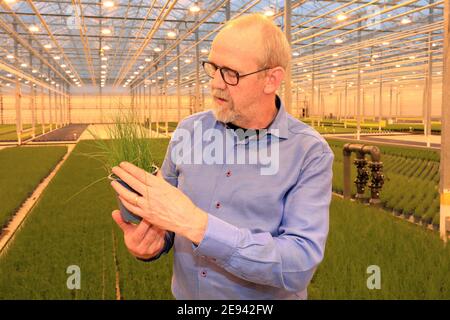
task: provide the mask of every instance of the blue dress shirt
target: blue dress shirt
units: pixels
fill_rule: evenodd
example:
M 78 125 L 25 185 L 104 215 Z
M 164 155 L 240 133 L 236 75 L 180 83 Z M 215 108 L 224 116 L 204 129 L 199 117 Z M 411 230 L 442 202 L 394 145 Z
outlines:
M 203 240 L 196 246 L 186 238 L 169 232 L 166 236 L 166 245 L 162 253 L 167 253 L 174 246 L 174 259 L 172 283 L 172 292 L 176 299 L 306 299 L 308 286 L 318 265 L 323 259 L 329 224 L 329 210 L 332 188 L 332 164 L 334 156 L 326 141 L 312 128 L 288 114 L 277 96 L 278 113 L 265 134 L 241 139 L 236 131 L 228 129 L 224 123 L 217 121 L 211 111 L 197 113 L 181 121 L 171 139 L 161 171 L 165 180 L 182 190 L 196 205 L 208 213 L 208 222 Z M 276 174 L 261 174 L 262 164 L 240 164 L 228 160 L 240 151 L 250 154 L 258 152 L 258 141 L 265 140 L 268 145 L 278 143 L 280 161 Z M 212 154 L 222 160 L 221 163 L 198 163 L 192 153 L 199 148 L 205 148 L 211 140 L 211 127 L 220 131 L 229 143 L 223 144 L 223 150 L 215 150 Z M 181 144 L 180 131 L 188 132 L 192 139 L 189 151 L 180 152 L 176 150 Z M 193 138 L 197 130 L 201 130 L 207 138 L 196 144 Z M 179 160 L 183 157 L 193 160 L 193 165 Z

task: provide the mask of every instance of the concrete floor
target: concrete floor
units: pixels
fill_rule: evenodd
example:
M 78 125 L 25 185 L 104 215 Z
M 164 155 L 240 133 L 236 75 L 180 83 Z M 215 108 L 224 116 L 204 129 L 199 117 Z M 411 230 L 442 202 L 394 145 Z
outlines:
M 80 137 L 80 140 L 93 140 L 95 135 L 96 138 L 106 139 L 110 138 L 108 133 L 110 129 L 112 129 L 113 124 L 91 124 L 83 133 Z M 151 137 L 154 138 L 165 138 L 169 137 L 164 134 L 160 133 L 158 134 L 154 129 L 151 133 Z M 170 138 L 170 133 L 169 136 Z

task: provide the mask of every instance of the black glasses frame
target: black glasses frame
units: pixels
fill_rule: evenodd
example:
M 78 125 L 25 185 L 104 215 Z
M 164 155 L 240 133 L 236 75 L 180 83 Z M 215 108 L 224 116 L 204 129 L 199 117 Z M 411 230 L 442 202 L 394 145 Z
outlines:
M 205 65 L 209 65 L 213 66 L 216 70 L 215 71 L 219 70 L 222 78 L 225 83 L 232 86 L 236 86 L 239 84 L 239 80 L 244 77 L 264 71 L 271 69 L 270 67 L 264 68 L 251 73 L 243 74 L 243 75 L 236 71 L 227 67 L 220 67 L 213 63 L 214 62 L 206 61 L 202 61 L 202 66 L 205 72 L 210 78 L 214 78 L 214 75 L 209 75 L 205 68 Z M 236 83 L 230 83 L 225 80 L 224 71 L 225 73 L 225 71 L 234 73 L 236 77 Z

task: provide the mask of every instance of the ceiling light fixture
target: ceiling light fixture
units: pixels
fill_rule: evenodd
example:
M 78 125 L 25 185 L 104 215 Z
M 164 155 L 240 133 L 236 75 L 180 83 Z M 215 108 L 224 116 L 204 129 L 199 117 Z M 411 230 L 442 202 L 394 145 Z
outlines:
M 405 25 L 410 23 L 412 22 L 410 18 L 408 17 L 403 17 L 401 21 L 401 24 Z
M 108 28 L 103 28 L 101 31 L 102 34 L 105 35 L 109 35 L 113 32 Z
M 191 12 L 192 13 L 196 13 L 200 12 L 201 8 L 196 4 L 195 4 L 193 5 L 189 8 L 190 13 Z
M 275 15 L 275 11 L 271 8 L 267 8 L 264 12 L 264 15 L 267 17 L 271 17 Z
M 32 25 L 28 28 L 29 30 L 29 31 L 34 33 L 35 32 L 39 32 L 39 28 L 37 26 L 33 25 Z
M 111 8 L 115 6 L 115 5 L 114 1 L 105 1 L 101 4 L 103 4 L 103 7 L 107 8 Z
M 342 13 L 338 15 L 337 18 L 338 21 L 344 21 L 348 18 L 347 17 L 344 13 Z

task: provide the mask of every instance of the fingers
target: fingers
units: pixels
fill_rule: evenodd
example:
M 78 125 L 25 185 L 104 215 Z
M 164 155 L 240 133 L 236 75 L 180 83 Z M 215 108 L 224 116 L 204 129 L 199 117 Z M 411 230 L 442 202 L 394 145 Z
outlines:
M 132 175 L 126 171 L 122 168 L 117 166 L 112 168 L 112 172 L 115 174 L 131 187 L 132 189 L 136 190 L 139 194 L 144 194 L 147 187 L 145 184 L 137 179 L 136 176 Z
M 143 253 L 148 254 L 151 252 L 148 252 L 151 244 L 154 242 L 157 236 L 157 231 L 154 229 L 156 228 L 149 228 L 142 239 L 141 240 L 137 248 L 137 251 Z
M 136 244 L 140 244 L 150 229 L 151 229 L 152 225 L 148 222 L 146 220 L 142 220 L 136 228 L 132 236 L 132 242 L 133 240 Z
M 132 225 L 124 221 L 121 215 L 119 210 L 114 210 L 112 213 L 112 217 L 113 219 L 122 230 L 125 234 L 126 234 L 132 231 L 135 227 Z
M 148 186 L 152 186 L 155 180 L 155 176 L 144 170 L 128 162 L 121 162 L 120 164 L 120 168 L 122 169 L 138 180 L 142 183 Z
M 144 218 L 144 213 L 142 209 L 140 207 L 136 206 L 133 204 L 128 200 L 121 195 L 119 193 L 119 198 L 123 205 L 131 212 L 143 218 Z M 134 201 L 136 194 L 133 196 L 131 201 L 134 202 Z M 138 199 L 140 199 L 139 197 Z
M 164 244 L 164 233 L 166 232 L 154 227 L 150 227 L 141 242 L 137 248 L 137 252 L 146 257 L 147 258 L 153 257 L 156 254 L 163 248 Z
M 119 197 L 123 198 L 131 204 L 136 207 L 138 207 L 142 197 L 137 194 L 134 192 L 129 190 L 122 185 L 118 182 L 117 181 L 113 181 L 112 180 L 111 185 L 117 193 Z

